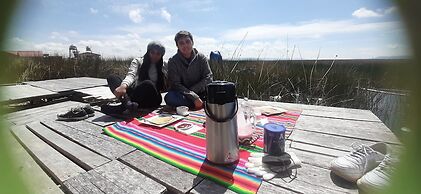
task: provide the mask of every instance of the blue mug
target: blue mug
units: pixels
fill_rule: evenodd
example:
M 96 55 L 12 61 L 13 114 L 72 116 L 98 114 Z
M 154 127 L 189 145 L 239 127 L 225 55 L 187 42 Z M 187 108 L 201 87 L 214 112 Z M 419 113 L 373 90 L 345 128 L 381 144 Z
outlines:
M 270 155 L 279 156 L 285 153 L 285 133 L 286 129 L 284 125 L 273 123 L 268 123 L 264 125 L 264 153 L 266 153 Z

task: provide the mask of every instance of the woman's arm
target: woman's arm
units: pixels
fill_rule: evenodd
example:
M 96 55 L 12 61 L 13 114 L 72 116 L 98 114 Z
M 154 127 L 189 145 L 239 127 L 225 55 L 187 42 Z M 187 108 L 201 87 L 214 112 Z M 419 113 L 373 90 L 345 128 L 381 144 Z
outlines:
M 125 78 L 122 82 L 120 86 L 115 89 L 115 91 L 113 91 L 114 95 L 118 98 L 120 98 L 126 94 L 127 88 L 131 86 L 136 80 L 137 70 L 138 72 L 139 67 L 142 63 L 143 60 L 141 58 L 137 58 L 133 60 L 130 65 L 129 70 Z
M 141 58 L 136 58 L 135 60 L 134 58 L 130 65 L 128 73 L 126 75 L 125 79 L 123 80 L 121 85 L 125 84 L 128 88 L 129 87 L 136 81 L 136 77 L 138 69 L 139 68 L 143 61 L 143 59 Z

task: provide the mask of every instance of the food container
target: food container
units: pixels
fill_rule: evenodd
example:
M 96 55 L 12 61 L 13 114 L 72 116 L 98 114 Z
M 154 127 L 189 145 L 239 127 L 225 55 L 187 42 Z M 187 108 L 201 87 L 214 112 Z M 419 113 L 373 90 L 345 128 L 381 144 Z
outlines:
M 273 123 L 268 123 L 264 125 L 264 152 L 270 155 L 278 156 L 282 155 L 285 151 L 285 133 L 286 129 L 284 125 Z

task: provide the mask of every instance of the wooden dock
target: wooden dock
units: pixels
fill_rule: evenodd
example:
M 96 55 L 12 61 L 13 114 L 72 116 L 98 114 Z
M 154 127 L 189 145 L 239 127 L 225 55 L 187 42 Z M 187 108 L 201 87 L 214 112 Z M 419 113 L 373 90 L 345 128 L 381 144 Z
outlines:
M 85 120 L 76 122 L 68 122 L 56 121 L 56 115 L 84 103 L 69 100 L 63 102 L 48 104 L 7 114 L 4 118 L 10 124 L 9 143 L 17 158 L 17 163 L 20 174 L 27 179 L 28 186 L 34 188 L 34 193 L 194 193 L 231 193 L 233 192 L 213 182 L 183 171 L 104 134 L 102 128 L 121 120 L 96 111 L 95 116 Z M 328 170 L 328 166 L 331 160 L 350 151 L 350 145 L 355 142 L 366 144 L 372 144 L 376 142 L 385 142 L 393 147 L 399 147 L 400 142 L 395 136 L 371 111 L 276 102 L 250 101 L 255 106 L 270 105 L 287 109 L 302 110 L 302 114 L 298 120 L 296 126 L 287 143 L 287 149 L 294 152 L 303 162 L 302 167 L 292 174 L 281 175 L 267 182 L 263 181 L 258 193 L 359 193 L 356 185 L 345 181 L 337 177 Z M 15 96 L 8 100 L 30 100 L 34 98 L 44 98 L 49 95 L 83 93 L 91 97 L 108 99 L 112 97 L 108 88 L 104 87 L 105 80 L 90 78 L 70 78 L 66 80 L 49 80 L 37 82 L 28 82 L 13 88 L 18 92 L 33 87 L 40 89 L 38 94 Z

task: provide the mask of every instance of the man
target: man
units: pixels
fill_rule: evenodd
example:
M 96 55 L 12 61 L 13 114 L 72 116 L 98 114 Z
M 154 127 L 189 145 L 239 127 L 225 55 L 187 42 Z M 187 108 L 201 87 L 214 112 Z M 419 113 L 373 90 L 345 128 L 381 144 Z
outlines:
M 176 34 L 175 39 L 176 45 L 178 49 L 177 54 L 170 58 L 168 64 L 168 77 L 170 86 L 170 90 L 165 97 L 165 101 L 167 105 L 175 107 L 180 106 L 187 106 L 196 109 L 201 109 L 203 106 L 203 99 L 206 94 L 206 85 L 212 81 L 212 73 L 208 61 L 204 55 L 192 47 L 194 46 L 193 37 L 190 32 L 185 31 L 181 31 Z

